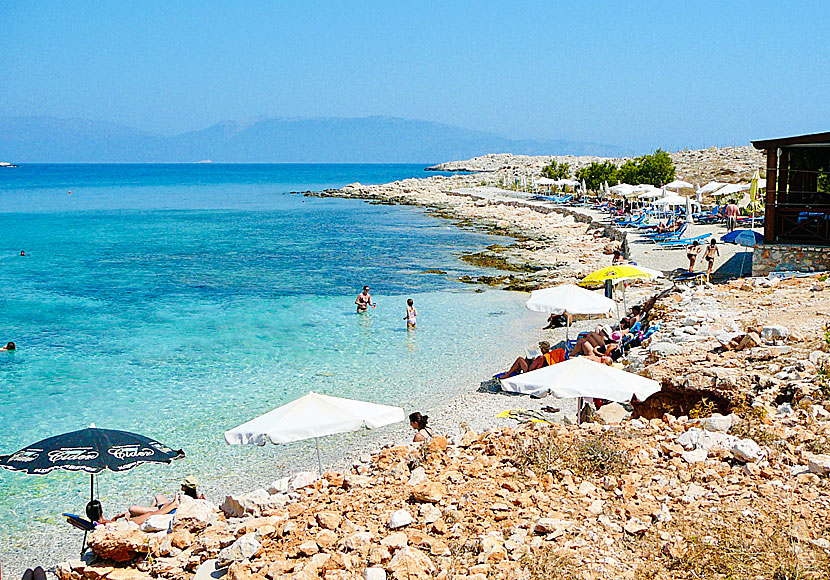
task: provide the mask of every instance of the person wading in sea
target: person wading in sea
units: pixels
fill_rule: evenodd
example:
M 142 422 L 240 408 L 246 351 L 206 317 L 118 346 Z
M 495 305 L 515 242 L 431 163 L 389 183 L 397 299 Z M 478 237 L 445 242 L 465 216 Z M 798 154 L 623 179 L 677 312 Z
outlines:
M 357 305 L 357 313 L 365 313 L 368 309 L 370 305 L 374 309 L 377 305 L 372 302 L 371 296 L 369 292 L 369 286 L 364 286 L 362 291 L 355 300 L 355 304 Z

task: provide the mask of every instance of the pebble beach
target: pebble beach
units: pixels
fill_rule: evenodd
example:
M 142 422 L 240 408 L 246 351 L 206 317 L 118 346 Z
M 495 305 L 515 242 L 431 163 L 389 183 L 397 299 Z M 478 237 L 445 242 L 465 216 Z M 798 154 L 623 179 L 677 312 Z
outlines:
M 342 189 L 309 193 L 313 195 L 344 197 L 367 200 L 372 203 L 416 205 L 459 226 L 512 237 L 516 241 L 467 258 L 472 263 L 499 270 L 504 274 L 474 277 L 468 282 L 522 291 L 568 282 L 574 283 L 589 273 L 609 263 L 612 249 L 624 245 L 629 256 L 643 265 L 666 272 L 685 267 L 683 251 L 658 252 L 603 223 L 603 215 L 580 209 L 561 208 L 531 200 L 519 193 L 502 191 L 498 186 L 506 171 L 534 168 L 545 159 L 509 157 L 485 167 L 472 162 L 460 162 L 439 168 L 469 171 L 477 168 L 485 173 L 411 179 L 382 185 L 368 186 L 353 184 Z M 502 393 L 489 377 L 506 367 L 519 352 L 504 352 L 502 358 L 482 363 L 480 380 L 472 380 L 460 394 L 434 407 L 420 409 L 430 416 L 430 425 L 438 432 L 446 435 L 452 448 L 462 450 L 483 434 L 528 429 L 518 421 L 496 418 L 496 414 L 509 409 L 524 409 L 546 414 L 545 408 L 556 407 L 560 412 L 550 414 L 550 421 L 557 424 L 570 424 L 574 421 L 575 405 L 573 401 L 546 398 L 538 399 Z M 344 435 L 345 444 L 325 450 L 324 461 L 332 473 L 356 473 L 361 476 L 388 473 L 381 464 L 392 458 L 405 455 L 400 446 L 389 448 L 390 444 L 402 445 L 412 436 L 408 426 L 401 425 L 358 436 Z M 256 566 L 256 553 L 231 560 L 231 576 L 245 579 L 261 575 L 268 579 L 306 577 L 344 578 L 358 577 L 346 564 L 345 569 L 334 566 L 328 573 L 317 565 L 302 577 L 303 567 L 292 566 L 293 572 L 281 563 L 278 567 Z M 701 157 L 686 153 L 686 157 L 696 159 L 698 176 L 723 175 L 724 167 L 738 175 L 750 168 L 741 153 L 716 151 L 708 157 L 711 167 L 701 170 Z M 600 550 L 588 560 L 598 563 L 583 571 L 581 578 L 600 578 L 613 571 L 627 578 L 634 578 L 635 567 L 617 553 L 602 555 Z M 465 564 L 455 573 L 469 577 L 493 573 L 500 577 L 523 577 L 510 575 L 509 566 L 495 567 L 501 556 L 491 556 L 481 543 L 478 548 L 487 554 L 479 564 Z M 425 563 L 420 556 L 388 543 L 390 550 L 389 559 L 379 554 L 368 568 L 384 569 L 395 578 L 403 577 L 397 571 L 401 562 L 391 563 L 392 552 L 413 559 L 404 566 L 427 568 L 435 562 Z M 603 523 L 601 514 L 599 521 L 606 533 L 638 536 L 651 528 L 651 524 L 625 526 L 626 521 L 646 522 L 641 515 L 624 517 L 619 529 Z M 629 290 L 629 304 L 640 302 L 671 285 L 666 280 L 631 286 Z M 564 329 L 542 331 L 543 317 L 539 315 L 539 329 L 518 338 L 529 347 L 543 339 L 555 343 L 564 339 Z M 134 572 L 136 578 L 160 577 L 177 578 L 189 577 L 196 568 L 180 571 L 171 562 L 169 571 L 157 566 Z M 634 423 L 623 430 L 652 429 L 659 440 L 660 433 L 679 431 L 677 426 L 667 419 L 664 424 Z M 312 558 L 328 551 L 318 536 L 316 552 L 307 554 L 297 541 L 287 553 L 289 558 Z M 63 580 L 93 578 L 76 565 L 58 569 Z M 209 498 L 218 504 L 227 496 L 244 494 L 246 490 L 218 488 L 212 490 Z M 555 541 L 571 525 L 550 523 L 550 529 L 542 534 L 548 542 Z M 575 332 L 597 325 L 595 320 L 579 320 L 575 325 Z M 677 303 L 684 306 L 702 297 L 686 292 Z M 594 509 L 603 494 L 595 488 L 583 496 L 592 497 Z M 521 562 L 521 553 L 513 559 L 509 545 L 502 544 L 507 561 Z M 445 556 L 440 548 L 425 550 L 440 563 Z M 711 317 L 704 313 L 696 324 L 711 324 L 723 314 Z M 427 472 L 444 481 L 439 462 L 438 466 L 427 467 Z M 52 544 L 54 552 L 69 553 L 67 538 L 66 545 L 62 542 Z M 251 489 L 268 486 L 270 482 L 251 477 Z M 706 228 L 699 226 L 695 233 L 721 233 L 717 226 Z M 738 252 L 738 248 L 725 248 L 723 258 L 725 262 Z M 554 520 L 565 522 L 573 514 L 561 510 Z M 413 485 L 411 469 L 397 478 Z M 339 524 L 333 528 L 317 524 L 338 534 L 349 532 Z M 564 477 L 564 489 L 578 484 L 566 473 Z M 539 489 L 555 487 L 555 482 L 542 478 Z M 336 475 L 325 480 L 334 488 L 340 483 Z M 318 484 L 316 490 L 305 492 L 311 500 L 321 492 Z M 243 529 L 254 530 L 256 526 L 242 518 Z M 715 297 L 706 304 L 717 302 L 718 289 L 706 291 Z M 181 551 L 167 549 L 172 561 Z M 259 536 L 259 555 L 267 542 Z M 671 382 L 676 377 L 660 375 L 661 380 Z M 717 332 L 706 330 L 705 337 L 711 339 Z M 602 558 L 616 560 L 620 565 L 609 562 L 602 564 Z M 460 510 L 461 504 L 456 500 L 450 507 Z M 579 484 L 580 494 L 589 488 Z M 309 453 L 306 463 L 310 466 L 313 460 Z M 116 578 L 108 573 L 96 577 Z M 758 476 L 752 469 L 748 469 L 749 476 Z M 683 432 L 693 425 L 684 423 Z M 633 364 L 642 368 L 644 360 Z M 261 521 L 255 525 L 274 525 Z M 763 401 L 769 407 L 775 401 Z M 682 448 L 674 455 L 680 458 Z M 93 569 L 88 574 L 101 574 Z M 504 489 L 514 492 L 508 484 Z M 306 497 L 301 493 L 292 498 Z M 641 480 L 628 483 L 635 486 Z M 340 569 L 345 574 L 333 574 Z M 639 462 L 644 468 L 648 461 Z M 486 458 L 478 458 L 486 465 Z

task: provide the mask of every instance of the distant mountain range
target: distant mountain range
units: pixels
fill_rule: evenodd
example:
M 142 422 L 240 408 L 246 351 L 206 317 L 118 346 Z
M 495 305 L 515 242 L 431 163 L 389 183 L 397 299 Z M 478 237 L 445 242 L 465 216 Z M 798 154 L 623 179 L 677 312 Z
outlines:
M 261 119 L 247 123 L 223 122 L 204 129 L 172 136 L 156 135 L 119 124 L 79 119 L 61 119 L 50 117 L 0 117 L 0 160 L 16 163 L 49 162 L 194 162 L 205 160 L 216 162 L 384 162 L 435 163 L 448 160 L 465 159 L 489 153 L 507 153 L 531 155 L 577 155 L 624 156 L 632 152 L 616 146 L 565 140 L 514 140 L 487 133 L 431 122 L 380 116 L 359 118 Z

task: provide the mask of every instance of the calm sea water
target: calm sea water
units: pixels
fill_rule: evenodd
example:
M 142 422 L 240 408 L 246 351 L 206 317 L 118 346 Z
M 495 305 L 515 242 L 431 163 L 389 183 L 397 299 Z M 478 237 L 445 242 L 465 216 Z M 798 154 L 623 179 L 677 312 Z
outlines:
M 32 165 L 0 170 L 0 342 L 16 341 L 17 353 L 0 353 L 0 453 L 9 453 L 50 435 L 95 425 L 139 432 L 186 451 L 187 458 L 171 466 L 141 466 L 123 474 L 104 474 L 99 481 L 106 514 L 157 492 L 175 490 L 177 477 L 198 474 L 210 498 L 212 487 L 250 488 L 249 480 L 280 476 L 276 463 L 292 468 L 309 459 L 307 446 L 255 448 L 228 447 L 222 432 L 311 390 L 404 406 L 407 411 L 428 408 L 498 370 L 487 365 L 514 352 L 525 329 L 539 321 L 525 312 L 521 295 L 494 291 L 479 293 L 455 279 L 471 270 L 457 256 L 503 239 L 460 230 L 411 207 L 373 205 L 353 200 L 305 198 L 289 191 L 338 187 L 352 182 L 379 183 L 423 174 L 423 166 L 408 165 Z M 0 556 L 25 544 L 33 534 L 65 534 L 70 531 L 58 516 L 64 511 L 82 511 L 88 495 L 88 477 L 63 471 L 39 478 L 0 470 Z M 364 315 L 355 314 L 353 301 L 363 283 L 371 285 L 377 308 Z M 421 316 L 415 333 L 406 332 L 403 316 L 408 297 L 413 298 Z M 322 444 L 333 454 L 343 442 L 332 437 Z M 422 272 L 434 268 L 448 271 L 447 276 Z

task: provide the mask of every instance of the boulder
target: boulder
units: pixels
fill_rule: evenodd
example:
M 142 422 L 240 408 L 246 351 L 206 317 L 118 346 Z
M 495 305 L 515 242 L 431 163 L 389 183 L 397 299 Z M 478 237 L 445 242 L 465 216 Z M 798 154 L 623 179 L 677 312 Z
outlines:
M 315 483 L 318 479 L 317 475 L 313 472 L 307 471 L 302 472 L 298 472 L 291 477 L 289 481 L 289 490 L 298 490 L 309 486 Z
M 416 548 L 407 546 L 397 551 L 397 552 L 387 565 L 387 569 L 395 580 L 412 580 L 432 578 L 435 571 L 435 566 L 428 556 L 423 552 Z
M 386 572 L 384 568 L 376 567 L 368 567 L 364 569 L 363 576 L 364 580 L 386 580 Z
M 651 520 L 647 521 L 639 518 L 631 518 L 624 526 L 623 528 L 626 533 L 633 535 L 641 534 L 648 530 L 651 526 Z
M 141 554 L 145 554 L 149 552 L 148 536 L 142 532 L 135 523 L 123 521 L 118 521 L 113 523 L 97 527 L 89 536 L 88 544 L 94 554 L 102 558 L 120 562 L 126 562 L 132 560 Z
M 678 345 L 671 342 L 661 341 L 662 342 L 657 342 L 649 346 L 648 351 L 656 355 L 663 357 L 668 356 L 682 354 L 682 348 Z
M 429 503 L 438 503 L 442 498 L 446 492 L 446 488 L 444 484 L 438 482 L 424 481 L 413 488 L 412 496 L 415 501 Z
M 702 448 L 697 448 L 690 451 L 686 451 L 681 454 L 682 459 L 688 463 L 691 464 L 703 462 L 707 459 L 708 453 L 706 449 Z
M 402 548 L 406 546 L 408 542 L 407 535 L 403 532 L 394 532 L 382 539 L 380 543 L 384 546 L 393 550 L 397 550 Z
M 151 533 L 164 531 L 168 531 L 171 527 L 174 516 L 174 514 L 161 514 L 148 517 L 141 526 L 140 530 L 146 533 Z
M 766 455 L 764 451 L 756 442 L 751 439 L 741 439 L 734 444 L 731 450 L 734 457 L 739 461 L 746 463 L 754 462 L 763 460 Z
M 316 514 L 316 522 L 323 528 L 331 530 L 335 530 L 338 529 L 343 519 L 341 515 L 332 511 L 321 511 Z
M 448 443 L 448 438 L 442 435 L 436 435 L 429 440 L 427 447 L 428 452 L 433 453 L 438 453 L 443 452 L 447 449 Z
M 259 489 L 247 494 L 226 496 L 225 501 L 221 504 L 220 508 L 227 517 L 243 517 L 247 515 L 259 516 L 266 510 L 282 507 L 286 504 L 286 497 L 283 493 L 272 494 L 267 490 L 263 489 Z
M 222 577 L 227 573 L 227 568 L 221 568 L 217 566 L 217 559 L 211 559 L 205 561 L 197 568 L 192 580 L 217 580 Z
M 607 424 L 618 424 L 632 415 L 619 403 L 614 402 L 603 405 L 597 410 L 597 415 Z
M 735 350 L 741 350 L 758 347 L 762 345 L 762 341 L 761 337 L 758 333 L 754 332 L 749 332 L 742 337 Z
M 344 547 L 348 550 L 354 550 L 359 551 L 363 549 L 368 549 L 372 542 L 374 537 L 371 532 L 363 531 L 361 532 L 357 532 L 345 538 L 343 542 Z
M 442 511 L 434 505 L 430 503 L 424 503 L 419 506 L 419 513 L 422 520 L 425 524 L 430 524 L 436 521 L 442 517 Z
M 303 556 L 308 557 L 312 556 L 318 553 L 320 549 L 318 544 L 312 540 L 307 540 L 299 545 L 297 549 L 299 554 Z
M 405 509 L 402 509 L 395 512 L 391 515 L 387 526 L 391 529 L 397 529 L 405 527 L 413 523 L 414 520 L 411 514 Z
M 416 486 L 428 479 L 424 468 L 420 466 L 411 471 L 409 481 L 408 479 L 407 485 L 412 486 Z
M 320 547 L 325 548 L 329 548 L 333 546 L 337 543 L 338 537 L 336 533 L 328 529 L 324 529 L 319 532 L 315 535 L 315 540 Z
M 217 557 L 217 567 L 226 567 L 234 562 L 238 562 L 252 558 L 260 549 L 261 545 L 255 533 L 248 533 L 239 538 L 229 546 L 221 550 Z
M 681 445 L 688 450 L 692 449 L 701 448 L 707 450 L 721 448 L 730 450 L 739 439 L 735 436 L 719 432 L 710 432 L 694 427 L 688 430 L 677 437 L 677 443 Z
M 708 417 L 700 420 L 700 424 L 706 431 L 715 432 L 728 432 L 733 423 L 733 416 L 729 415 L 725 416 L 717 413 L 715 413 Z
M 787 327 L 778 325 L 764 326 L 761 332 L 761 338 L 766 341 L 785 340 L 789 335 L 789 330 Z
M 185 495 L 181 500 L 173 519 L 173 528 L 183 528 L 193 532 L 197 532 L 202 530 L 219 519 L 219 512 L 217 507 L 207 500 L 201 499 L 193 499 Z
M 535 523 L 533 527 L 533 532 L 540 534 L 547 534 L 563 532 L 574 524 L 572 521 L 564 520 L 553 518 L 540 518 Z
M 809 471 L 814 474 L 821 476 L 825 476 L 830 475 L 830 455 L 826 454 L 812 454 L 807 457 Z

